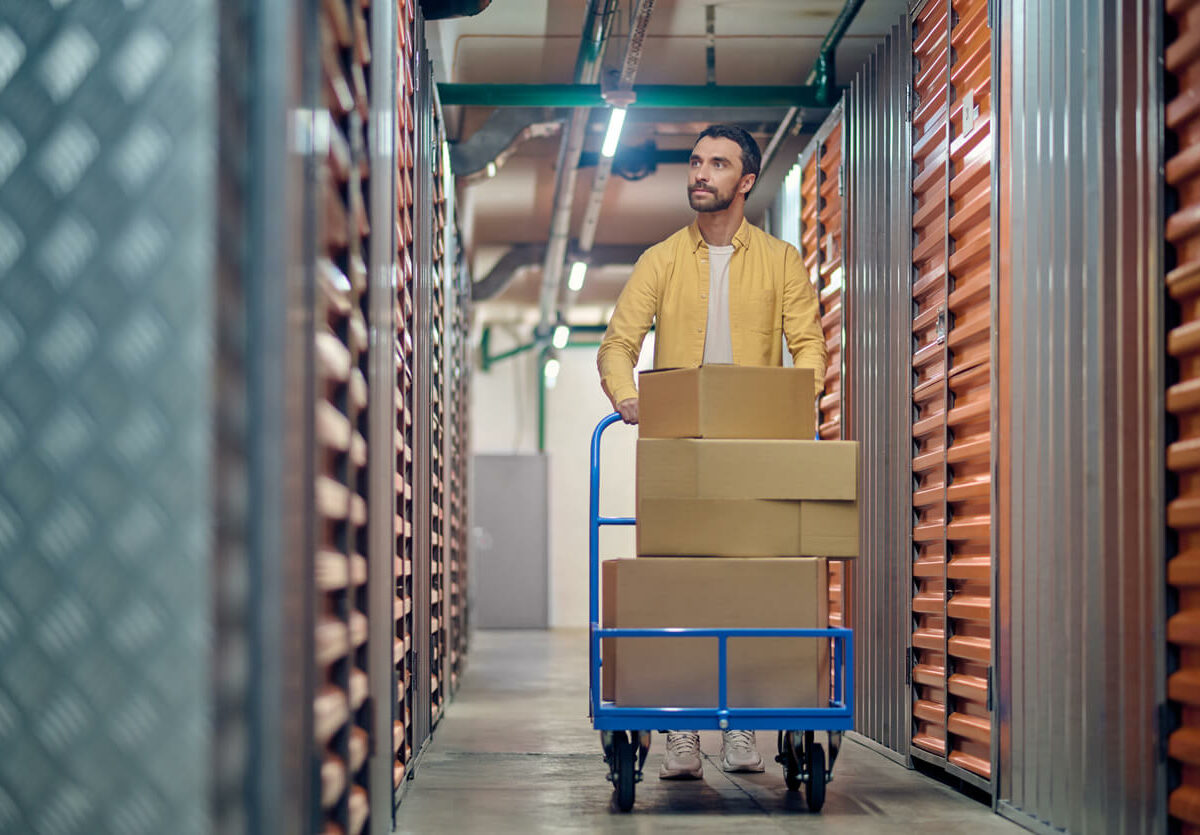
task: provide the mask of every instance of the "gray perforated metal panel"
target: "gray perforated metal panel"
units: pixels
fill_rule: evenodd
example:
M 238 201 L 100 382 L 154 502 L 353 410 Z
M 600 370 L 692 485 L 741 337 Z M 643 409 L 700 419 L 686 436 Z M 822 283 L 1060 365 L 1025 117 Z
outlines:
M 148 0 L 139 4 L 8 2 L 0 10 L 0 656 L 0 831 L 18 833 L 202 833 L 210 830 L 210 785 L 211 475 L 215 109 L 215 12 L 211 3 L 194 0 Z

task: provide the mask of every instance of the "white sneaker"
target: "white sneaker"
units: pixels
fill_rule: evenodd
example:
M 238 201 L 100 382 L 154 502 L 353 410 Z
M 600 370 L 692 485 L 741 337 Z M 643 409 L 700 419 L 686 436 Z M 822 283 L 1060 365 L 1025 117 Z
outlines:
M 727 772 L 764 772 L 764 762 L 756 747 L 755 732 L 735 730 L 723 732 L 720 764 L 722 769 Z
M 699 734 L 695 732 L 668 732 L 664 758 L 660 767 L 660 779 L 700 779 L 702 775 L 702 764 L 700 754 Z

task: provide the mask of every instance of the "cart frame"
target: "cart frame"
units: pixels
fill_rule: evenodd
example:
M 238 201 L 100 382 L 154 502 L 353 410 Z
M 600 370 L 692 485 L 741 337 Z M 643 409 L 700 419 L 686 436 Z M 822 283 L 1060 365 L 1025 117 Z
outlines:
M 850 628 L 602 628 L 599 622 L 600 588 L 599 534 L 602 526 L 635 526 L 635 517 L 601 517 L 599 501 L 601 440 L 605 429 L 622 419 L 615 411 L 601 420 L 593 432 L 590 451 L 589 588 L 589 717 L 601 737 L 620 808 L 626 812 L 633 804 L 633 784 L 640 781 L 652 730 L 779 730 L 780 761 L 790 789 L 803 780 L 808 785 L 809 805 L 816 812 L 823 802 L 825 781 L 832 778 L 832 768 L 839 746 L 841 732 L 852 729 L 854 713 L 854 638 Z M 666 637 L 717 638 L 718 704 L 710 708 L 656 707 L 621 707 L 600 698 L 601 640 L 607 638 L 653 639 Z M 777 708 L 740 708 L 728 706 L 728 639 L 733 638 L 829 638 L 832 644 L 833 684 L 829 707 Z M 827 766 L 819 745 L 814 746 L 814 731 L 830 731 L 830 758 Z M 813 779 L 819 781 L 820 801 L 816 801 Z M 813 747 L 818 749 L 820 760 L 811 760 Z M 809 772 L 813 766 L 822 773 L 816 776 Z

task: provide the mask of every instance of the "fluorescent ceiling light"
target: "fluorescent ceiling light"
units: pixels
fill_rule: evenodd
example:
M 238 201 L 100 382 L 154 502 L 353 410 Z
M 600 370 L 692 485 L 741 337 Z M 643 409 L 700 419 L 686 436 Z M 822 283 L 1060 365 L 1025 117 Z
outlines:
M 555 329 L 553 336 L 553 344 L 556 349 L 564 349 L 567 345 L 569 338 L 570 328 L 566 325 L 558 325 Z
M 610 122 L 603 143 L 601 151 L 602 155 L 609 158 L 614 156 L 619 143 L 621 132 L 625 118 L 626 112 L 625 108 L 613 108 L 611 113 Z
M 587 269 L 587 263 L 583 261 L 577 261 L 572 264 L 568 280 L 568 286 L 571 291 L 576 292 L 580 291 L 583 287 Z
M 488 178 L 492 178 L 496 175 L 497 169 L 496 163 L 493 161 L 488 161 L 486 168 L 486 173 Z

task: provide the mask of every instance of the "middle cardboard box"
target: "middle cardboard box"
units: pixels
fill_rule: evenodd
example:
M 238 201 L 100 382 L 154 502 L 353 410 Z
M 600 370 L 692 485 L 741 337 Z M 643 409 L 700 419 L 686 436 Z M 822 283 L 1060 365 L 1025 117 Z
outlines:
M 848 558 L 858 556 L 858 443 L 841 441 L 662 439 L 640 439 L 637 452 L 637 554 L 641 556 L 780 557 L 809 556 Z

